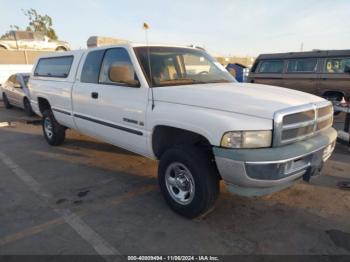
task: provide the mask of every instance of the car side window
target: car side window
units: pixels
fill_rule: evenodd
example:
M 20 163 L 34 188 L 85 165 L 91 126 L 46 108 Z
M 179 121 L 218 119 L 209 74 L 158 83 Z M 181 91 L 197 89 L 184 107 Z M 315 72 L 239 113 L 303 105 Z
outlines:
M 15 86 L 21 86 L 21 82 L 20 77 L 19 75 L 16 75 L 15 82 Z
M 6 81 L 7 86 L 14 86 L 16 82 L 16 75 L 14 75 L 16 74 L 12 75 L 8 78 L 7 83 Z
M 317 59 L 315 58 L 304 58 L 302 59 L 293 59 L 288 61 L 288 65 L 287 72 L 291 73 L 306 72 L 315 72 L 317 68 Z
M 99 77 L 100 69 L 105 50 L 95 50 L 97 51 L 92 51 L 88 53 L 82 69 L 81 78 L 81 82 L 88 83 L 98 83 L 99 81 Z
M 12 75 L 8 78 L 7 83 L 13 85 L 15 83 L 16 79 L 16 75 Z
M 283 71 L 284 65 L 284 61 L 282 60 L 275 60 L 271 61 L 261 61 L 260 64 L 259 69 L 259 73 L 282 73 Z
M 350 57 L 346 58 L 330 58 L 326 59 L 325 68 L 325 72 L 328 73 L 344 73 L 344 71 L 346 67 L 350 67 Z
M 135 71 L 128 53 L 124 48 L 114 48 L 106 50 L 103 60 L 100 72 L 99 79 L 99 83 L 104 84 L 112 84 L 126 86 L 135 87 L 139 87 L 139 82 L 136 75 Z

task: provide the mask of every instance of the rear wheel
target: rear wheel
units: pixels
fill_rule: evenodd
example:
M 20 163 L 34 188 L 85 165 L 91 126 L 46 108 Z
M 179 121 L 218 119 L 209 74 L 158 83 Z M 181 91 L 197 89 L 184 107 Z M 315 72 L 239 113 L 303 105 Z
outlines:
M 6 109 L 10 109 L 12 106 L 9 101 L 6 94 L 4 92 L 2 95 L 3 102 Z
M 28 116 L 32 116 L 34 115 L 34 111 L 33 113 L 31 105 L 30 103 L 28 99 L 29 98 L 24 98 L 23 102 L 24 108 L 25 111 Z
M 61 145 L 64 142 L 65 138 L 65 134 L 66 128 L 58 123 L 55 118 L 52 111 L 50 110 L 45 110 L 43 113 L 43 119 L 42 123 L 43 133 L 46 140 L 50 145 L 55 146 Z
M 193 218 L 201 215 L 209 211 L 213 208 L 219 193 L 219 178 L 212 162 L 208 154 L 196 147 L 192 146 L 177 146 L 166 151 L 161 157 L 158 174 L 159 185 L 163 196 L 170 207 L 179 214 L 189 218 Z

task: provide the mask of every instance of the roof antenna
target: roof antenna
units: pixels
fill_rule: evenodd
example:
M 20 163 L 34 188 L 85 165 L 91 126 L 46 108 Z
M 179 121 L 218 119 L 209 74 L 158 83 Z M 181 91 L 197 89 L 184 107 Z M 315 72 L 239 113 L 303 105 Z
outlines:
M 151 68 L 150 53 L 150 51 L 148 39 L 148 33 L 149 25 L 147 23 L 143 23 L 143 29 L 145 30 L 145 34 L 147 49 L 147 55 L 148 65 L 150 81 L 151 96 L 152 102 L 152 110 L 154 109 L 155 105 L 154 101 L 153 84 L 153 80 Z

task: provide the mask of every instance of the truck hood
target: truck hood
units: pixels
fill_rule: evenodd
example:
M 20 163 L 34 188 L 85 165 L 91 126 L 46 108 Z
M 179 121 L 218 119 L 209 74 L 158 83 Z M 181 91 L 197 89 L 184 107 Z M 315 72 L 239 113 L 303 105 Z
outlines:
M 262 118 L 271 119 L 276 111 L 290 107 L 323 101 L 324 99 L 307 93 L 280 87 L 259 84 L 241 83 L 220 83 L 216 84 L 202 84 L 177 86 L 159 87 L 154 88 L 154 99 L 157 101 L 180 104 L 205 108 L 249 115 Z

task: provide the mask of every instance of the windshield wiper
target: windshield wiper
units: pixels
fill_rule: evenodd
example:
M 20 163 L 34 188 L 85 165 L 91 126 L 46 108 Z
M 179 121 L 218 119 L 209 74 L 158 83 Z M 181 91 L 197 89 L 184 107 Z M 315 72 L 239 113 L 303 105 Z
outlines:
M 229 81 L 221 79 L 221 80 L 203 81 L 193 79 L 189 78 L 185 78 L 181 79 L 177 79 L 167 80 L 159 81 L 161 82 L 157 85 L 160 86 L 178 85 L 195 84 L 202 84 L 219 83 L 229 83 Z
M 225 80 L 214 80 L 210 81 L 194 81 L 195 84 L 203 84 L 218 83 L 228 83 L 231 81 Z

